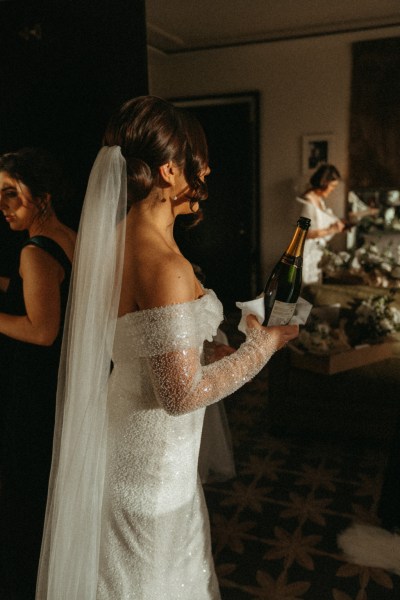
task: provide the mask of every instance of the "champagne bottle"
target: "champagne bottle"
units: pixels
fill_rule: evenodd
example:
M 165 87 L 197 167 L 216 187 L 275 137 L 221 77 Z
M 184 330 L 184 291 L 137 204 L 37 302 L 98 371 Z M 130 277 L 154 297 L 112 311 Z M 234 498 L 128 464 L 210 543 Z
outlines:
M 301 216 L 297 222 L 297 226 L 291 241 L 281 258 L 274 268 L 268 280 L 264 289 L 264 298 L 265 314 L 264 325 L 284 325 L 288 323 L 293 316 L 300 291 L 302 280 L 302 269 L 304 245 L 311 220 Z

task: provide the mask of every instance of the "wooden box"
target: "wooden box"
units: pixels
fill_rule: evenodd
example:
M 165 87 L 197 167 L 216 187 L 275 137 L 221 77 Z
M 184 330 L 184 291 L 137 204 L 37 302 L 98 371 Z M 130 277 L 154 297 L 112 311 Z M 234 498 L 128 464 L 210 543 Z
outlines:
M 356 368 L 384 360 L 392 356 L 392 342 L 384 342 L 371 345 L 364 345 L 340 352 L 324 355 L 320 355 L 302 351 L 295 347 L 289 345 L 290 349 L 290 363 L 293 367 L 310 371 L 329 375 Z

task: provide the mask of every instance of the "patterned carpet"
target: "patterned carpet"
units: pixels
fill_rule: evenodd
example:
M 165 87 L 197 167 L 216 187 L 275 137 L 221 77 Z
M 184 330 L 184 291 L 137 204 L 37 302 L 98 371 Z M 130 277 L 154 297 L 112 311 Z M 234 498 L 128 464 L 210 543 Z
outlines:
M 367 523 L 378 523 L 374 513 L 379 496 L 386 455 L 385 446 L 377 441 L 358 442 L 342 441 L 338 443 L 314 439 L 274 437 L 268 431 L 267 401 L 268 395 L 268 365 L 255 379 L 225 402 L 234 444 L 237 477 L 227 482 L 209 483 L 204 487 L 210 514 L 215 560 L 223 600 L 400 600 L 400 577 L 382 570 L 356 566 L 346 563 L 336 545 L 336 535 L 348 526 L 353 518 Z

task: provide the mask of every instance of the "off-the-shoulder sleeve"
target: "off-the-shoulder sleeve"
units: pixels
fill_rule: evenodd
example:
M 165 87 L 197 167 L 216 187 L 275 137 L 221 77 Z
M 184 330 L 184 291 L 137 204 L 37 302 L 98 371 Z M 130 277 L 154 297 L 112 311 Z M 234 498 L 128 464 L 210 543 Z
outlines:
M 268 334 L 265 330 L 251 330 L 246 340 L 235 353 L 207 366 L 202 365 L 200 359 L 204 340 L 211 341 L 223 317 L 222 306 L 213 292 L 209 291 L 201 299 L 191 302 L 147 310 L 134 313 L 129 317 L 133 322 L 133 327 L 124 327 L 124 323 L 120 324 L 121 330 L 118 337 L 125 348 L 124 336 L 130 336 L 125 341 L 131 355 L 147 359 L 155 394 L 159 402 L 169 414 L 180 415 L 211 404 L 229 395 L 255 376 L 266 363 L 275 350 Z M 116 348 L 116 358 L 118 361 L 118 348 Z M 121 358 L 124 353 L 121 347 Z
M 195 301 L 144 310 L 129 314 L 119 319 L 117 326 L 118 330 L 114 347 L 113 357 L 117 361 L 125 357 L 128 349 L 131 356 L 146 358 L 170 352 L 186 350 L 190 348 L 199 349 L 205 340 L 212 341 L 223 318 L 223 312 L 221 304 L 212 290 L 208 290 L 203 297 Z

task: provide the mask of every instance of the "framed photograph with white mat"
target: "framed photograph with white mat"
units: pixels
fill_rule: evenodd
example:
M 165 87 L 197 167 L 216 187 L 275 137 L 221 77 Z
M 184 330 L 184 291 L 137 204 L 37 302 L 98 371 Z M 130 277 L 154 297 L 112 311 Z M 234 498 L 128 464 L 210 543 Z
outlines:
M 302 173 L 308 175 L 314 171 L 321 163 L 334 163 L 334 150 L 335 136 L 331 133 L 320 133 L 318 134 L 308 134 L 302 136 Z

